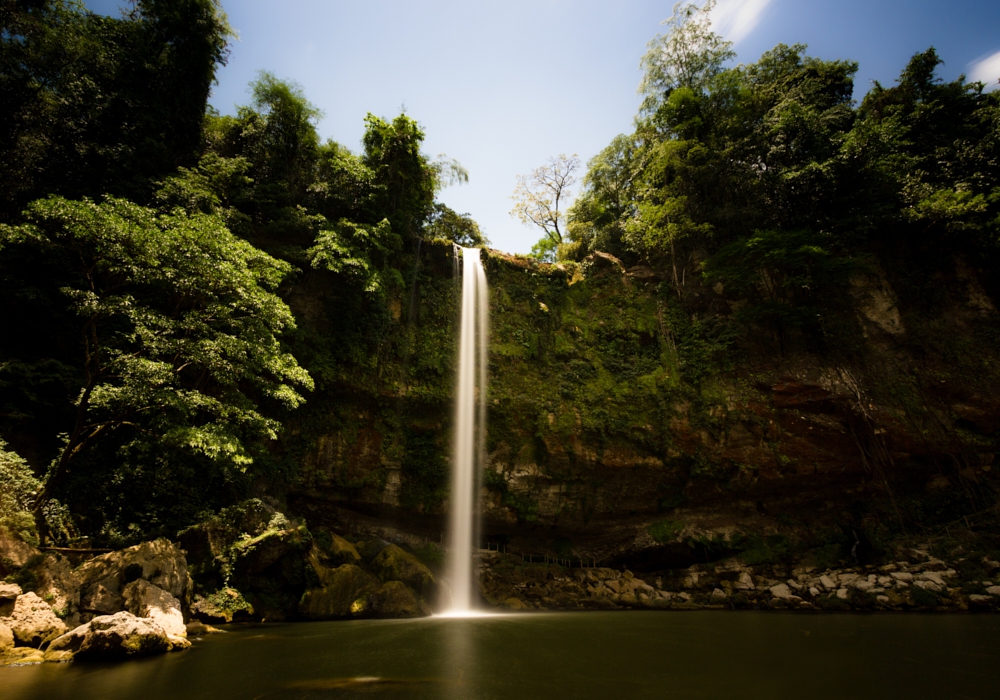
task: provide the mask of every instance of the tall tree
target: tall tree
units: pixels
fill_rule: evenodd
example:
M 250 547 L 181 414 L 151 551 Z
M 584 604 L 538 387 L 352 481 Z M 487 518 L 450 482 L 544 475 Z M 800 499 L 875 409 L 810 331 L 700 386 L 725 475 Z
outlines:
M 77 346 L 63 355 L 63 362 L 75 364 L 77 381 L 73 408 L 67 415 L 64 444 L 50 467 L 34 509 L 40 513 L 48 499 L 59 495 L 65 479 L 98 443 L 115 442 L 121 455 L 155 446 L 204 459 L 224 470 L 245 470 L 267 442 L 275 438 L 280 428 L 273 412 L 302 403 L 301 390 L 313 386 L 309 375 L 281 345 L 279 334 L 295 327 L 294 317 L 274 291 L 291 268 L 232 235 L 217 216 L 176 211 L 162 214 L 120 199 L 72 201 L 55 197 L 34 202 L 27 211 L 28 223 L 18 226 L 0 225 L 0 243 L 4 252 L 3 276 L 7 282 L 30 278 L 39 289 L 38 311 L 63 317 L 62 324 L 76 329 Z M 31 333 L 30 328 L 7 326 L 14 335 Z M 17 347 L 7 347 L 4 356 L 28 360 L 17 356 Z
M 92 14 L 77 0 L 31 0 L 27 2 L 4 2 L 0 11 L 0 220 L 14 220 L 29 200 L 51 193 L 97 196 L 109 192 L 143 199 L 153 190 L 152 180 L 197 160 L 205 105 L 217 66 L 225 62 L 231 30 L 217 0 L 134 0 L 131 10 L 119 19 Z
M 706 87 L 712 79 L 722 71 L 725 61 L 735 57 L 731 42 L 726 41 L 712 31 L 710 15 L 716 4 L 715 0 L 708 0 L 701 6 L 691 3 L 676 2 L 671 17 L 663 22 L 669 30 L 650 41 L 641 62 L 644 73 L 638 92 L 644 96 L 640 114 L 650 116 L 654 114 L 675 89 L 682 88 L 698 91 Z
M 559 226 L 565 221 L 565 212 L 572 194 L 571 188 L 576 184 L 576 172 L 580 165 L 579 157 L 561 154 L 550 159 L 547 164 L 533 170 L 530 175 L 518 175 L 515 189 L 511 199 L 515 202 L 510 214 L 526 225 L 538 227 L 543 232 L 543 236 L 533 249 L 533 253 L 540 258 L 550 260 L 555 259 L 558 246 L 564 242 L 563 231 Z

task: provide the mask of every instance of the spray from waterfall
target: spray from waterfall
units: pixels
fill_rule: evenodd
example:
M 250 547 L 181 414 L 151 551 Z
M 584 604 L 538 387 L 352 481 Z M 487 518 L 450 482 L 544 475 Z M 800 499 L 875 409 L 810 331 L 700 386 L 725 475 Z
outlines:
M 478 519 L 477 508 L 479 483 L 485 458 L 488 316 L 488 295 L 486 278 L 479 248 L 460 248 L 462 260 L 461 314 L 455 404 L 447 570 L 452 596 L 451 614 L 470 613 L 473 609 L 473 552 L 478 540 Z

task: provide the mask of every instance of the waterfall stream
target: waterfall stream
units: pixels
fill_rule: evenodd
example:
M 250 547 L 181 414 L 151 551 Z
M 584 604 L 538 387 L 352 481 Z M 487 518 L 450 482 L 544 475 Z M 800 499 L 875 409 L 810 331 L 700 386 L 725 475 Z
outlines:
M 488 295 L 486 278 L 481 259 L 481 250 L 477 248 L 461 248 L 462 263 L 461 314 L 455 402 L 451 492 L 449 506 L 447 578 L 451 590 L 452 604 L 448 614 L 459 615 L 473 612 L 473 553 L 478 537 L 477 505 L 478 487 L 485 455 L 488 317 Z

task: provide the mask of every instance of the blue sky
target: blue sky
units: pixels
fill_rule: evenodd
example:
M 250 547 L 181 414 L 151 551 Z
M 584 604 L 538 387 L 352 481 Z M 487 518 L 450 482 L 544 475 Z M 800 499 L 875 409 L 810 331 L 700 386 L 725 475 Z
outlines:
M 220 70 L 211 103 L 224 114 L 249 101 L 247 86 L 259 69 L 298 83 L 325 115 L 318 125 L 320 134 L 359 151 L 365 114 L 394 117 L 402 108 L 426 130 L 425 151 L 432 156 L 443 153 L 461 162 L 470 172 L 470 183 L 444 189 L 439 198 L 455 210 L 473 215 L 497 249 L 527 253 L 539 234 L 509 216 L 516 175 L 525 174 L 558 153 L 577 154 L 586 162 L 618 134 L 630 131 L 638 105 L 639 62 L 648 41 L 661 31 L 660 22 L 671 15 L 672 2 L 639 0 L 221 0 L 238 34 L 227 66 Z M 991 0 L 719 0 L 715 29 L 735 42 L 736 62 L 750 63 L 778 43 L 808 43 L 810 55 L 825 59 L 850 59 L 859 62 L 854 98 L 862 97 L 874 79 L 890 86 L 913 54 L 934 45 L 945 62 L 939 74 L 948 81 L 964 73 L 995 84 L 1000 77 L 1000 2 Z M 93 11 L 115 14 L 118 0 L 86 0 Z

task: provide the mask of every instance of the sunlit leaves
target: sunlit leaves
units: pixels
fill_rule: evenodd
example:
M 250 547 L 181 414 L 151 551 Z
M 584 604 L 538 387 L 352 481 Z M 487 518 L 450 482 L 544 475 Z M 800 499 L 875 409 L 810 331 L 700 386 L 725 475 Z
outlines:
M 383 260 L 400 246 L 400 239 L 392 230 L 390 222 L 386 219 L 374 225 L 357 224 L 345 218 L 320 231 L 313 246 L 307 251 L 312 267 L 346 275 L 357 281 L 366 293 L 385 292 L 387 287 L 398 286 L 401 282 L 398 271 L 385 265 L 379 265 L 378 261 Z
M 77 452 L 112 431 L 131 427 L 134 440 L 162 440 L 239 469 L 250 463 L 257 444 L 276 437 L 277 423 L 259 408 L 272 403 L 291 409 L 303 402 L 300 390 L 312 388 L 312 379 L 281 346 L 277 336 L 296 325 L 288 306 L 273 292 L 292 268 L 231 234 L 218 216 L 175 209 L 165 215 L 120 199 L 72 201 L 56 197 L 33 203 L 27 213 L 29 224 L 0 229 L 0 235 L 7 244 L 37 246 L 72 262 L 59 286 L 82 332 L 81 364 L 86 380 L 76 401 L 81 412 L 66 449 Z

